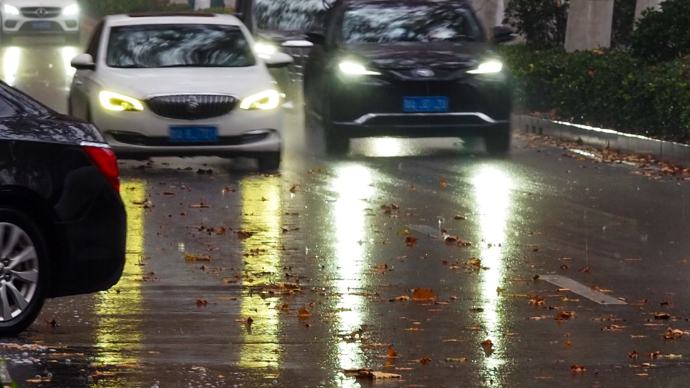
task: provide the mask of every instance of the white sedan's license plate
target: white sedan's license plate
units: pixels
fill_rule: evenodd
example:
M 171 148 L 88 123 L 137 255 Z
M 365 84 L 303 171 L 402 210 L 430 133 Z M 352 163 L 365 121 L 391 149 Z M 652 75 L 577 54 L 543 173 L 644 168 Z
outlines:
M 33 22 L 32 21 L 31 26 L 33 29 L 42 30 L 50 29 L 51 27 L 51 23 L 49 22 Z
M 217 127 L 213 126 L 170 126 L 169 139 L 172 142 L 217 142 L 218 140 Z

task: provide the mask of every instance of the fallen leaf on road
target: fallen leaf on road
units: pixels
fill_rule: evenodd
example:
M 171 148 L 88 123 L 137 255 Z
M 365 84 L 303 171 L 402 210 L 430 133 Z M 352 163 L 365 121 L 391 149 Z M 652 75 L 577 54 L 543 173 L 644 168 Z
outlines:
M 410 300 L 410 297 L 407 295 L 400 295 L 402 296 L 397 296 L 395 299 L 395 301 L 406 301 Z
M 574 316 L 576 314 L 573 312 L 565 310 L 564 310 L 560 312 L 555 318 L 556 321 L 561 321 L 568 320 Z
M 244 239 L 252 237 L 254 233 L 245 231 L 238 231 L 237 234 L 239 238 Z
M 205 300 L 197 300 L 196 302 L 197 306 L 207 306 L 208 304 L 209 303 Z
M 660 354 L 660 352 L 658 351 L 654 351 L 656 352 L 646 353 L 647 357 L 652 358 L 658 358 Z
M 392 345 L 389 345 L 388 350 L 388 358 L 396 358 L 399 356 L 397 352 L 392 348 Z
M 670 319 L 670 315 L 667 313 L 655 313 L 654 315 L 654 319 L 666 320 Z
M 466 220 L 466 217 L 461 215 L 457 215 L 453 218 L 456 220 Z
M 228 187 L 225 187 L 222 191 L 222 193 L 227 193 L 236 192 L 236 190 L 232 188 Z
M 162 194 L 168 196 L 176 195 L 175 194 L 174 192 L 166 191 Z
M 211 257 L 208 255 L 200 255 L 185 253 L 185 260 L 192 261 L 211 261 Z
M 346 370 L 343 372 L 347 375 L 353 375 L 357 378 L 364 378 L 377 380 L 378 379 L 397 379 L 401 378 L 401 375 L 392 373 L 388 373 L 379 371 L 374 371 L 370 369 L 360 369 L 358 370 Z
M 416 289 L 415 290 L 412 299 L 417 300 L 432 300 L 436 298 L 436 297 L 433 291 L 420 288 Z
M 541 298 L 537 295 L 535 295 L 529 298 L 529 304 L 534 305 L 541 306 L 545 306 L 545 298 Z
M 311 313 L 305 308 L 303 308 L 298 311 L 298 316 L 301 317 L 306 317 L 311 316 Z
M 664 301 L 665 302 L 661 302 L 660 305 L 663 306 L 669 306 L 673 304 L 672 302 Z
M 445 361 L 448 362 L 466 362 L 467 360 L 467 358 L 463 357 L 461 358 L 446 358 Z
M 427 365 L 431 362 L 431 359 L 427 357 L 424 357 L 419 360 L 419 361 L 422 365 L 426 366 Z
M 628 353 L 628 357 L 635 360 L 637 359 L 639 355 L 638 354 L 634 349 L 633 351 Z
M 590 266 L 586 267 L 580 270 L 580 272 L 589 272 L 591 268 L 589 267 Z
M 293 195 L 296 191 L 297 187 L 294 185 L 289 189 L 290 193 L 293 193 Z
M 445 242 L 449 244 L 455 244 L 459 242 L 461 240 L 456 236 L 448 236 L 445 238 Z
M 375 266 L 375 269 L 380 271 L 384 271 L 388 269 L 388 267 L 386 263 L 385 263 Z
M 210 208 L 210 205 L 205 204 L 204 201 L 202 201 L 198 204 L 194 204 L 190 205 L 190 208 L 199 209 L 206 208 Z
M 585 366 L 577 365 L 578 364 L 573 364 L 571 367 L 571 372 L 577 373 L 578 372 L 582 372 L 586 371 L 586 370 Z
M 445 179 L 441 179 L 440 182 L 441 187 L 447 187 L 447 181 Z
M 406 245 L 410 247 L 415 245 L 417 241 L 417 239 L 416 237 L 408 236 L 405 240 Z

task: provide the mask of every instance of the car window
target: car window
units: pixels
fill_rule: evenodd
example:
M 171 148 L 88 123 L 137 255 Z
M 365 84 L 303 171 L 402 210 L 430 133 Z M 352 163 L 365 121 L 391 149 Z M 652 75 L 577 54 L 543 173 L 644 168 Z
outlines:
M 122 68 L 154 68 L 177 67 L 242 67 L 253 66 L 256 62 L 250 45 L 241 29 L 237 26 L 176 24 L 178 25 L 144 25 L 113 27 L 110 33 L 106 62 L 109 67 Z
M 1 96 L 0 97 L 0 117 L 8 117 L 17 115 L 17 110 L 15 105 L 10 103 Z
M 96 28 L 94 33 L 91 38 L 86 53 L 90 54 L 94 60 L 94 63 L 97 63 L 98 55 L 98 51 L 102 34 L 104 27 L 104 23 L 105 22 L 101 21 Z
M 254 12 L 255 12 L 256 22 L 257 27 L 262 30 L 277 31 L 307 31 L 323 29 L 324 17 L 334 0 L 256 0 Z
M 352 6 L 346 11 L 343 24 L 343 40 L 347 43 L 421 42 L 444 41 L 479 41 L 482 37 L 481 29 L 472 12 L 467 8 L 454 5 L 440 3 L 432 4 L 409 5 L 390 3 L 386 2 L 378 4 L 357 4 Z

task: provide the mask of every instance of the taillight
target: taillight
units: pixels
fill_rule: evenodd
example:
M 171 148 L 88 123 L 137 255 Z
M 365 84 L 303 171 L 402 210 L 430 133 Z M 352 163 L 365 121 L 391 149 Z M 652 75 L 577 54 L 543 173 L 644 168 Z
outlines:
M 119 192 L 120 188 L 120 181 L 119 172 L 116 155 L 111 149 L 106 146 L 104 147 L 97 143 L 88 144 L 82 143 L 82 147 L 89 157 L 109 183 Z

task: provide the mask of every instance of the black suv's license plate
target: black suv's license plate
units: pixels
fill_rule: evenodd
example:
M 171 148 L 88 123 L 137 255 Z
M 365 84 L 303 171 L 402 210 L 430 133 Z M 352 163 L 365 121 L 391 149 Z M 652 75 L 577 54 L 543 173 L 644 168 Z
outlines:
M 449 101 L 448 97 L 403 97 L 403 112 L 447 112 L 449 109 Z

